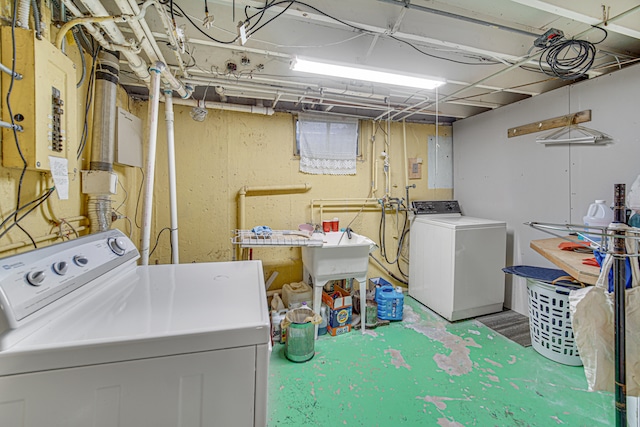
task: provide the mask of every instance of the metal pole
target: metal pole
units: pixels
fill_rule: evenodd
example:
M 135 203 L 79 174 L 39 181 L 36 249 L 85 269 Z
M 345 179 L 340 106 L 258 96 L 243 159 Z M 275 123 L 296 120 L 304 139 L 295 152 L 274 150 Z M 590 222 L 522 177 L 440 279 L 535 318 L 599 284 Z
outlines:
M 625 262 L 625 258 L 622 256 L 625 252 L 625 237 L 616 237 L 613 239 L 614 273 L 614 290 L 615 352 L 615 397 L 616 419 L 616 427 L 627 427 L 626 390 L 626 354 L 625 331 L 625 289 L 626 285 Z M 625 184 L 614 184 L 614 223 L 625 223 Z M 616 234 L 622 234 L 623 230 L 616 230 Z

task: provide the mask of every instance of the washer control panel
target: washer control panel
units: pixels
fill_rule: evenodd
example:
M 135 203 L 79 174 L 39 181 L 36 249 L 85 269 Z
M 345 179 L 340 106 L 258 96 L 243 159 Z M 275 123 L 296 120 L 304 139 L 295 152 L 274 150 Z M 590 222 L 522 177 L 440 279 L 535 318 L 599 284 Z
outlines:
M 135 245 L 118 229 L 93 234 L 10 257 L 0 260 L 0 315 L 0 335 L 4 330 L 17 328 L 21 322 L 38 316 L 41 311 L 51 311 L 53 306 L 77 295 L 80 288 L 126 264 L 133 264 L 139 255 Z
M 416 215 L 439 214 L 461 214 L 461 210 L 458 201 L 453 200 L 453 201 L 412 201 L 412 207 Z

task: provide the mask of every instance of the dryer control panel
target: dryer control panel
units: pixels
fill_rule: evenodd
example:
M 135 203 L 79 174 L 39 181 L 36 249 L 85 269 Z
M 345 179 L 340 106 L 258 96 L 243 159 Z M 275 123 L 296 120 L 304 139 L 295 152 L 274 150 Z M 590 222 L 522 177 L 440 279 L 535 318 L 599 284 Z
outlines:
M 139 254 L 134 244 L 120 230 L 111 230 L 90 235 L 10 257 L 0 260 L 0 352 L 8 346 L 9 337 L 5 332 L 18 329 L 41 320 L 54 317 L 56 311 L 73 303 L 81 296 L 97 289 L 111 278 L 134 268 Z
M 437 214 L 455 214 L 453 213 L 461 214 L 461 210 L 458 201 L 453 200 L 453 201 L 412 201 L 412 207 L 416 215 Z

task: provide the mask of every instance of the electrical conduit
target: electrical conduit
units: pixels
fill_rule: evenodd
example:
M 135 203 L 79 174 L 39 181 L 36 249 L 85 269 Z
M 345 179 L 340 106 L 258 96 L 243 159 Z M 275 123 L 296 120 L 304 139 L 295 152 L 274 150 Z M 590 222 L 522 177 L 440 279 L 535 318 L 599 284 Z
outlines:
M 150 238 L 153 195 L 153 191 L 155 172 L 155 165 L 157 138 L 158 112 L 159 105 L 160 79 L 161 72 L 165 68 L 165 64 L 159 62 L 149 69 L 151 77 L 150 83 L 148 112 L 145 131 L 145 138 L 148 148 L 146 170 L 145 174 L 146 178 L 144 190 L 143 207 L 141 223 L 142 228 L 140 244 L 140 250 L 141 254 L 140 265 L 148 265 L 149 259 Z
M 164 90 L 165 106 L 165 117 L 167 132 L 167 146 L 168 168 L 170 206 L 170 215 L 171 227 L 170 225 L 172 264 L 179 264 L 178 235 L 178 222 L 177 203 L 176 180 L 175 150 L 174 135 L 174 116 L 172 91 L 168 89 Z

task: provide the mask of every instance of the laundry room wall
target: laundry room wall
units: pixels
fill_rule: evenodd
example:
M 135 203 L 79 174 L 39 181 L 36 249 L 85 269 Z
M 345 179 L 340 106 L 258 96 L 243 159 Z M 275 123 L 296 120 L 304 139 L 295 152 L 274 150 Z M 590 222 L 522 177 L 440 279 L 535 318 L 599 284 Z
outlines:
M 466 215 L 506 220 L 508 225 L 508 246 L 505 265 L 519 265 L 554 266 L 529 247 L 530 240 L 554 237 L 523 224 L 528 221 L 581 224 L 588 207 L 596 199 L 603 199 L 612 204 L 614 183 L 625 183 L 628 190 L 640 171 L 640 122 L 637 116 L 637 104 L 640 97 L 640 66 L 635 66 L 558 89 L 515 104 L 455 122 L 453 126 L 454 164 L 454 197 L 459 200 Z M 546 146 L 535 141 L 536 137 L 550 133 L 549 131 L 507 138 L 507 129 L 541 120 L 578 112 L 584 110 L 592 110 L 592 120 L 581 125 L 609 134 L 614 140 L 606 145 L 589 145 L 581 144 L 554 146 Z M 527 315 L 526 283 L 522 278 L 507 276 L 506 306 Z
M 246 229 L 263 224 L 275 229 L 297 229 L 299 224 L 311 221 L 311 200 L 340 199 L 345 201 L 332 210 L 323 212 L 323 219 L 338 217 L 342 228 L 348 225 L 356 232 L 367 236 L 379 243 L 380 207 L 363 207 L 357 199 L 384 196 L 384 177 L 381 153 L 385 148 L 386 125 L 376 132 L 375 145 L 370 141 L 374 130 L 370 121 L 362 121 L 360 127 L 363 146 L 363 159 L 357 163 L 357 174 L 352 176 L 309 175 L 299 172 L 299 159 L 294 156 L 295 138 L 295 116 L 285 113 L 277 113 L 271 116 L 210 109 L 204 122 L 196 122 L 190 117 L 191 107 L 175 105 L 175 132 L 180 262 L 228 261 L 234 259 L 233 232 L 238 226 L 237 200 L 239 191 L 246 186 L 284 186 L 309 184 L 310 190 L 303 192 L 276 191 L 246 198 Z M 391 123 L 388 149 L 391 163 L 391 197 L 405 197 L 403 138 L 406 133 L 407 158 L 423 158 L 422 178 L 409 180 L 417 185 L 410 194 L 412 199 L 445 199 L 451 197 L 451 189 L 429 189 L 427 179 L 427 145 L 429 137 L 435 135 L 435 126 L 414 124 Z M 160 105 L 156 170 L 151 248 L 161 230 L 170 225 L 164 104 Z M 259 248 L 253 250 L 253 258 L 263 260 L 267 279 L 276 270 L 279 274 L 273 287 L 303 279 L 300 248 Z M 400 232 L 402 215 L 387 211 L 387 250 L 394 253 Z M 150 258 L 150 263 L 170 263 L 170 244 L 168 230 L 160 234 L 157 248 Z M 148 105 L 136 102 L 136 115 L 144 119 Z M 371 262 L 369 276 L 387 276 Z M 451 127 L 440 126 L 438 132 L 441 137 L 450 136 Z M 321 221 L 319 208 L 315 207 L 313 212 L 315 224 Z M 378 183 L 375 194 L 371 193 L 374 180 Z M 395 275 L 398 269 L 389 267 Z

